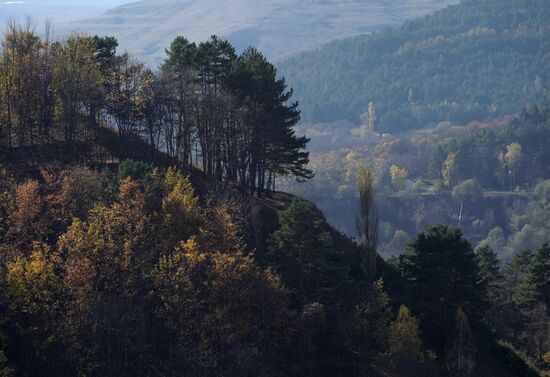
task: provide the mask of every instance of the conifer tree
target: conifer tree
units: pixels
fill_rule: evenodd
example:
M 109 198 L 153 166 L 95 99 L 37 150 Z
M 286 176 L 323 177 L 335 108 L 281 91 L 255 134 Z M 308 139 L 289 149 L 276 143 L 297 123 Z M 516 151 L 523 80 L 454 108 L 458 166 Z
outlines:
M 440 226 L 427 229 L 411 241 L 409 252 L 401 258 L 401 262 L 405 275 L 409 280 L 412 290 L 411 305 L 417 314 L 422 325 L 422 331 L 430 341 L 432 347 L 436 350 L 442 351 L 449 350 L 452 345 L 451 333 L 454 325 L 454 317 L 458 308 L 462 308 L 473 324 L 479 324 L 483 317 L 485 308 L 483 288 L 480 284 L 478 267 L 475 254 L 470 244 L 458 229 L 451 230 L 444 226 Z

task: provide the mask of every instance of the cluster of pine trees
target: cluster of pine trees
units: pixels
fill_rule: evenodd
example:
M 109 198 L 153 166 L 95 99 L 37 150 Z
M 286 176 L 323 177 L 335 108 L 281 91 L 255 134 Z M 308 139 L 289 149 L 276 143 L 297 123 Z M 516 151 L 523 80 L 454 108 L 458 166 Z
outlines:
M 152 156 L 157 150 L 165 151 L 172 163 L 188 173 L 192 166 L 200 166 L 205 176 L 236 182 L 246 191 L 261 193 L 274 187 L 277 176 L 292 175 L 302 178 L 309 178 L 312 172 L 307 169 L 308 155 L 305 149 L 308 139 L 295 136 L 293 129 L 300 116 L 296 103 L 290 103 L 292 91 L 288 91 L 284 80 L 276 78 L 276 69 L 256 50 L 251 48 L 238 55 L 229 43 L 214 36 L 209 41 L 196 45 L 179 36 L 167 51 L 167 59 L 157 74 L 126 54 L 116 55 L 117 41 L 111 37 L 69 36 L 65 41 L 52 41 L 49 32 L 41 39 L 29 25 L 9 24 L 7 33 L 1 42 L 0 73 L 0 148 L 20 148 L 58 142 L 69 146 L 96 140 L 107 127 L 114 129 L 122 141 L 138 136 L 147 142 Z M 99 149 L 97 159 L 106 159 Z

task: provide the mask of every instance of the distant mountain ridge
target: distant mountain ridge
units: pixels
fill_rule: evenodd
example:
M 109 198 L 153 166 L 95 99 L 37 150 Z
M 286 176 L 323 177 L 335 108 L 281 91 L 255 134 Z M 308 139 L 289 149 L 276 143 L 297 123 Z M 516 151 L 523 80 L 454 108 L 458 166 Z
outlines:
M 0 21 L 2 28 L 4 23 L 10 20 L 15 20 L 19 22 L 25 22 L 28 15 L 34 22 L 39 24 L 37 29 L 41 31 L 45 20 L 51 21 L 55 25 L 70 20 L 74 20 L 91 17 L 102 13 L 109 9 L 129 1 L 121 0 L 101 0 L 85 1 L 63 0 L 24 0 L 10 1 L 0 0 Z
M 134 55 L 147 61 L 153 67 L 162 61 L 164 50 L 176 36 L 182 35 L 195 42 L 203 41 L 213 34 L 226 38 L 240 50 L 252 45 L 258 48 L 271 59 L 280 59 L 300 51 L 310 50 L 332 40 L 370 32 L 402 24 L 405 20 L 423 15 L 459 1 L 455 0 L 276 0 L 269 1 L 237 0 L 222 2 L 216 0 L 144 0 L 114 8 L 98 17 L 65 24 L 57 28 L 60 32 L 80 31 L 94 34 L 117 36 L 122 50 L 127 50 Z

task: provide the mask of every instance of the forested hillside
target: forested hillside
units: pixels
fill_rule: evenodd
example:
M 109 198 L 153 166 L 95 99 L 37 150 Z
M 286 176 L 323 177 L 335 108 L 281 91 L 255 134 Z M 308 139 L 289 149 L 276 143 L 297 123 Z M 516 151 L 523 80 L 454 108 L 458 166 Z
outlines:
M 467 0 L 418 20 L 407 22 L 400 28 L 334 42 L 313 52 L 304 53 L 279 64 L 280 70 L 292 86 L 301 105 L 304 120 L 311 122 L 324 122 L 347 120 L 355 124 L 368 121 L 371 102 L 375 113 L 374 126 L 377 131 L 393 133 L 412 130 L 445 121 L 464 123 L 518 112 L 524 104 L 540 99 L 546 94 L 550 79 L 550 9 L 546 0 Z
M 307 169 L 308 155 L 305 149 L 308 139 L 296 136 L 292 127 L 299 121 L 299 112 L 283 79 L 277 79 L 275 68 L 254 48 L 247 49 L 238 57 L 232 45 L 214 36 L 208 41 L 196 45 L 181 37 L 175 39 L 160 72 L 155 73 L 126 54 L 116 55 L 117 41 L 112 37 L 93 37 L 75 34 L 62 43 L 39 38 L 28 25 L 24 28 L 12 23 L 2 44 L 0 67 L 0 146 L 12 152 L 38 146 L 57 144 L 73 148 L 92 143 L 114 129 L 120 142 L 139 138 L 147 145 L 139 153 L 154 156 L 159 149 L 166 154 L 167 160 L 189 174 L 193 165 L 199 166 L 208 179 L 225 179 L 238 184 L 244 189 L 260 194 L 274 186 L 277 176 L 293 175 L 299 178 L 308 178 L 312 173 Z M 100 148 L 91 148 L 95 158 L 104 162 L 109 156 Z M 122 146 L 120 157 L 127 157 L 136 151 L 125 151 Z
M 310 179 L 308 139 L 294 134 L 300 112 L 282 78 L 260 53 L 250 48 L 238 56 L 230 43 L 216 37 L 197 45 L 180 36 L 173 41 L 158 74 L 118 51 L 115 38 L 75 35 L 63 42 L 42 38 L 30 29 L 11 24 L 1 44 L 0 81 L 0 376 L 83 376 L 299 377 L 471 376 L 538 377 L 549 370 L 550 246 L 542 242 L 531 250 L 516 250 L 510 261 L 501 264 L 489 242 L 476 250 L 459 229 L 434 224 L 412 237 L 406 253 L 397 258 L 383 259 L 378 251 L 382 208 L 376 205 L 377 183 L 372 170 L 361 165 L 354 174 L 358 196 L 354 208 L 341 214 L 357 219 L 357 242 L 335 231 L 311 202 L 273 190 L 280 178 Z M 548 110 L 529 111 L 517 121 L 525 134 L 512 135 L 515 141 L 532 140 L 547 124 Z M 502 156 L 517 181 L 530 178 L 518 173 L 518 148 L 512 145 Z M 456 149 L 445 147 L 444 178 L 461 177 L 448 161 Z M 392 168 L 392 185 L 403 184 L 404 168 Z M 541 205 L 548 206 L 548 184 L 540 187 Z M 498 132 L 492 136 L 503 142 L 510 140 Z M 546 151 L 525 151 L 543 157 Z

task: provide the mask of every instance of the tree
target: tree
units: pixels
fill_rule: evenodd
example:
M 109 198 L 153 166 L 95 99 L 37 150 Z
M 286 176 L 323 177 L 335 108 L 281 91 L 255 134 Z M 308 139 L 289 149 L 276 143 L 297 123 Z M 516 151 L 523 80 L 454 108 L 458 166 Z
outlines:
M 542 303 L 548 307 L 550 307 L 550 244 L 545 242 L 532 257 L 527 270 L 527 274 L 525 282 L 526 295 L 528 296 L 528 301 L 535 302 L 537 301 Z
M 201 232 L 204 239 L 204 244 L 208 250 L 214 250 L 231 253 L 240 252 L 244 252 L 246 245 L 245 239 L 246 235 L 245 226 L 245 209 L 242 201 L 239 201 L 234 198 L 226 197 L 218 197 L 211 195 L 206 202 L 206 207 L 204 211 L 204 225 Z
M 322 373 L 322 352 L 323 342 L 327 340 L 325 338 L 327 323 L 327 313 L 324 305 L 317 302 L 313 302 L 305 305 L 300 314 L 298 325 L 299 329 L 300 349 L 301 353 L 299 359 L 300 369 L 302 369 L 301 375 L 308 376 L 317 376 Z
M 145 214 L 143 194 L 139 185 L 127 178 L 121 183 L 118 201 L 110 206 L 100 205 L 91 210 L 87 222 L 76 219 L 58 241 L 59 252 L 68 259 L 63 267 L 65 293 L 67 300 L 62 328 L 67 348 L 67 356 L 81 373 L 108 375 L 143 375 L 147 373 L 147 368 L 154 365 L 153 355 L 148 351 L 149 337 L 154 332 L 151 320 L 151 313 L 147 312 L 149 287 L 146 282 L 159 254 L 160 240 L 150 217 Z
M 9 148 L 14 145 L 12 138 L 13 133 L 17 146 L 32 145 L 37 141 L 41 131 L 46 135 L 46 130 L 41 127 L 46 126 L 50 120 L 49 118 L 45 124 L 41 116 L 44 110 L 43 105 L 50 102 L 42 101 L 41 95 L 48 92 L 48 88 L 41 87 L 41 84 L 48 84 L 48 80 L 44 81 L 41 70 L 43 61 L 44 46 L 43 41 L 34 33 L 34 27 L 31 22 L 27 21 L 26 25 L 22 26 L 12 21 L 8 23 L 7 32 L 2 42 L 3 93 L 5 97 L 6 127 Z
M 371 283 L 370 293 L 369 297 L 359 303 L 354 307 L 349 320 L 350 333 L 347 340 L 347 348 L 351 351 L 356 375 L 367 375 L 371 368 L 371 363 L 375 360 L 377 356 L 382 355 L 388 345 L 388 326 L 391 320 L 390 298 L 384 289 L 384 281 L 381 279 Z
M 377 119 L 376 113 L 375 106 L 373 102 L 369 102 L 368 108 L 367 112 L 361 115 L 361 120 L 365 123 L 360 129 L 361 132 L 360 136 L 365 137 L 374 133 L 375 131 L 375 123 Z
M 543 303 L 539 302 L 528 312 L 528 321 L 526 326 L 527 344 L 530 353 L 536 361 L 536 364 L 539 369 L 543 370 L 545 362 L 544 358 L 547 353 L 550 352 L 550 317 L 548 314 L 548 307 Z
M 475 345 L 472 332 L 468 318 L 465 312 L 459 307 L 456 312 L 456 316 L 455 317 L 456 323 L 454 331 L 455 337 L 454 346 L 451 351 L 454 367 L 459 376 L 467 376 L 472 374 L 475 364 Z
M 15 206 L 12 207 L 12 211 L 9 216 L 10 220 L 10 227 L 7 235 L 18 245 L 29 247 L 33 241 L 44 241 L 48 233 L 48 226 L 47 219 L 43 217 L 44 205 L 44 201 L 40 194 L 40 186 L 38 182 L 34 180 L 29 180 L 17 186 L 15 194 Z
M 422 341 L 420 335 L 418 319 L 411 315 L 410 310 L 405 306 L 401 304 L 396 319 L 390 325 L 389 331 L 388 354 L 393 370 L 401 373 L 414 375 L 422 359 Z
M 198 199 L 194 193 L 194 189 L 188 177 L 185 176 L 174 168 L 170 168 L 165 172 L 164 183 L 164 188 L 165 194 L 162 204 L 162 214 L 163 222 L 161 230 L 164 247 L 165 250 L 170 250 L 177 245 L 180 241 L 184 241 L 193 235 L 197 234 L 202 221 L 201 211 L 198 205 Z
M 5 285 L 17 331 L 15 342 L 22 348 L 18 356 L 22 360 L 14 360 L 21 368 L 18 372 L 24 375 L 32 374 L 39 370 L 52 370 L 58 367 L 62 367 L 64 363 L 58 349 L 62 347 L 62 335 L 59 329 L 62 310 L 62 288 L 60 272 L 61 266 L 61 255 L 47 245 L 35 241 L 30 248 L 29 255 L 19 255 L 5 266 L 7 271 Z
M 508 145 L 505 152 L 501 158 L 507 168 L 508 168 L 510 176 L 510 192 L 512 189 L 512 185 L 516 183 L 517 178 L 516 175 L 516 171 L 520 164 L 522 156 L 522 148 L 520 144 L 515 142 Z
M 494 302 L 499 295 L 498 288 L 501 282 L 502 276 L 500 270 L 499 261 L 495 252 L 487 244 L 476 248 L 476 256 L 479 272 L 479 281 L 487 293 L 487 297 L 490 302 Z
M 280 213 L 280 227 L 269 237 L 269 246 L 268 261 L 278 272 L 293 294 L 294 302 L 299 307 L 305 304 L 317 301 L 321 298 L 321 290 L 325 285 L 327 262 L 330 256 L 334 252 L 332 248 L 332 240 L 330 234 L 322 228 L 322 220 L 314 211 L 312 205 L 302 200 L 294 200 L 287 209 Z
M 374 180 L 373 174 L 369 168 L 364 167 L 359 170 L 357 177 L 357 181 L 359 192 L 359 210 L 356 216 L 356 228 L 359 239 L 361 250 L 361 267 L 365 276 L 369 282 L 373 282 L 376 276 L 376 263 L 378 240 L 379 216 L 375 201 L 374 190 L 373 186 Z
M 532 258 L 532 254 L 530 250 L 526 249 L 515 254 L 509 262 L 505 264 L 502 270 L 502 280 L 498 287 L 499 293 L 496 306 L 493 310 L 497 314 L 492 316 L 492 322 L 504 339 L 515 343 L 519 340 L 524 328 L 525 319 L 525 315 L 522 309 L 525 305 L 526 299 L 525 281 L 527 276 L 528 267 Z
M 197 47 L 195 43 L 191 43 L 184 37 L 178 36 L 171 42 L 170 46 L 166 51 L 166 57 L 164 62 L 160 68 L 164 71 L 174 71 L 178 76 L 183 74 L 190 69 L 196 67 L 196 63 Z
M 59 121 L 63 126 L 65 143 L 70 144 L 74 141 L 77 129 L 80 123 L 80 117 L 82 109 L 93 109 L 98 108 L 101 95 L 100 91 L 101 73 L 96 62 L 96 43 L 92 37 L 74 35 L 69 37 L 64 44 L 58 43 L 53 46 L 52 56 L 54 60 L 53 71 L 53 87 L 58 101 L 59 113 Z M 95 126 L 95 113 L 88 120 L 93 122 L 87 126 Z
M 457 170 L 456 153 L 450 152 L 447 157 L 443 164 L 442 171 L 443 182 L 447 187 L 451 187 L 455 185 L 457 178 Z
M 479 281 L 479 273 L 475 254 L 470 244 L 458 229 L 451 230 L 444 226 L 440 226 L 427 229 L 410 242 L 410 250 L 402 256 L 400 262 L 405 275 L 408 280 L 412 290 L 411 305 L 418 315 L 426 341 L 437 351 L 448 351 L 452 346 L 451 334 L 457 309 L 461 308 L 475 324 L 479 324 L 483 317 L 485 306 L 483 299 L 485 295 Z
M 506 303 L 518 305 L 523 305 L 527 299 L 525 287 L 525 283 L 527 278 L 529 269 L 533 256 L 532 250 L 525 249 L 516 253 L 509 262 L 504 265 L 502 272 L 504 278 L 502 284 L 502 296 Z
M 306 166 L 309 161 L 309 154 L 305 149 L 309 139 L 305 137 L 297 137 L 293 128 L 301 118 L 297 103 L 289 103 L 293 93 L 292 90 L 287 90 L 286 80 L 277 78 L 277 72 L 274 66 L 257 50 L 252 47 L 243 52 L 235 62 L 232 73 L 228 80 L 228 89 L 235 94 L 238 101 L 246 104 L 249 109 L 247 138 L 250 148 L 248 154 L 249 166 L 244 170 L 246 184 L 260 193 L 274 183 L 276 176 L 293 176 L 299 179 L 308 180 L 314 175 Z
M 390 174 L 392 185 L 396 191 L 401 191 L 405 190 L 406 186 L 406 181 L 408 176 L 408 172 L 406 169 L 402 169 L 395 165 L 390 166 Z
M 182 243 L 174 250 L 161 257 L 153 275 L 155 289 L 160 293 L 157 311 L 158 319 L 167 329 L 166 351 L 162 356 L 167 358 L 167 368 L 170 374 L 178 374 L 183 370 L 192 375 L 216 375 L 239 376 L 249 374 L 251 368 L 261 375 L 269 375 L 277 370 L 278 358 L 288 343 L 288 337 L 292 332 L 292 313 L 288 309 L 288 295 L 281 283 L 272 272 L 260 269 L 251 257 L 237 253 L 233 254 L 203 252 L 194 238 Z

